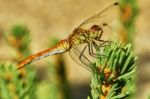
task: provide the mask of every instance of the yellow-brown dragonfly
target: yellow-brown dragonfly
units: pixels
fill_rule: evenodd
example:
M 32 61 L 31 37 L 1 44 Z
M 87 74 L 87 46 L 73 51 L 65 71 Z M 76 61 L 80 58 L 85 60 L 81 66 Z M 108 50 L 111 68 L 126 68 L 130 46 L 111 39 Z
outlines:
M 85 57 L 83 53 L 84 53 L 85 49 L 89 48 L 88 49 L 89 55 L 95 57 L 96 57 L 96 55 L 93 51 L 93 47 L 96 48 L 97 44 L 96 42 L 99 42 L 100 46 L 106 45 L 104 44 L 110 41 L 102 39 L 102 36 L 110 33 L 107 33 L 106 28 L 108 29 L 109 27 L 109 30 L 111 26 L 108 24 L 110 20 L 111 21 L 112 21 L 116 18 L 111 16 L 116 14 L 114 12 L 118 7 L 119 3 L 117 3 L 117 2 L 110 5 L 103 10 L 97 14 L 89 18 L 82 23 L 76 28 L 74 30 L 69 36 L 68 38 L 60 41 L 57 45 L 40 52 L 35 54 L 28 57 L 22 61 L 18 63 L 17 68 L 18 69 L 19 69 L 32 62 L 43 58 L 49 56 L 66 52 L 70 51 L 70 56 L 78 63 L 82 63 L 82 67 L 83 66 L 88 69 L 91 69 L 87 66 L 89 66 L 90 60 Z M 83 49 L 82 51 L 81 48 L 78 46 L 82 45 L 83 44 L 85 45 Z M 82 60 L 82 57 L 84 57 L 84 60 Z M 112 18 L 108 21 L 107 19 Z M 91 28 L 88 28 L 89 27 Z

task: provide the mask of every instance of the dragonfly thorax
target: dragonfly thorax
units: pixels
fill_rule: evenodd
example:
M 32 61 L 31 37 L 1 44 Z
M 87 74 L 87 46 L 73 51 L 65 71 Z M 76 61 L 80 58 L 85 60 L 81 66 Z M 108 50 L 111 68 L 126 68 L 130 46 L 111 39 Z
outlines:
M 76 28 L 73 32 L 69 37 L 69 40 L 71 44 L 73 44 L 78 45 L 82 43 L 86 43 L 90 41 L 96 39 L 94 40 L 99 40 L 101 38 L 102 34 L 102 32 L 103 32 L 101 27 L 98 25 L 94 25 L 88 30 L 81 28 Z
M 69 37 L 69 40 L 71 44 L 79 45 L 80 44 L 85 43 L 90 39 L 89 35 L 89 31 L 81 28 L 76 28 L 73 32 Z

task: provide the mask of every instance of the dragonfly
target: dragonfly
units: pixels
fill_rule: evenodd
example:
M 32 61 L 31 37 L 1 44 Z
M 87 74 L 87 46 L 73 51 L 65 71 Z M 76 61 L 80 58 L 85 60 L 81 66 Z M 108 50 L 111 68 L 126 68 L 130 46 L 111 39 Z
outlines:
M 91 68 L 90 65 L 92 63 L 84 54 L 86 49 L 87 50 L 88 50 L 89 55 L 93 57 L 97 57 L 97 54 L 92 50 L 103 46 L 106 46 L 104 45 L 110 41 L 108 40 L 102 39 L 103 35 L 108 34 L 106 30 L 106 28 L 111 30 L 111 26 L 109 25 L 107 19 L 112 16 L 110 15 L 115 15 L 113 12 L 117 7 L 119 4 L 118 2 L 115 2 L 104 9 L 98 13 L 90 17 L 84 21 L 76 28 L 73 31 L 68 37 L 68 38 L 62 40 L 52 47 L 37 53 L 30 56 L 26 58 L 17 64 L 17 69 L 18 69 L 22 68 L 28 64 L 33 62 L 44 58 L 49 56 L 63 53 L 68 52 L 73 60 L 79 64 L 83 64 L 80 66 L 82 66 L 89 70 Z M 112 17 L 110 21 L 114 20 L 115 18 Z M 80 46 L 84 46 L 83 45 L 85 46 L 81 48 Z M 96 43 L 97 41 L 98 43 L 98 44 Z

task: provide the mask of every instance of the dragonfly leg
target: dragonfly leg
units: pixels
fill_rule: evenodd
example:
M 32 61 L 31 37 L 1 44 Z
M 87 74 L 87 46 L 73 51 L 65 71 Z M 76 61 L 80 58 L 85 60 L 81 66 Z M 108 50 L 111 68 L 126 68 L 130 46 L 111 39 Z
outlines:
M 83 63 L 89 67 L 89 65 L 91 69 L 93 72 L 94 68 L 92 66 L 92 62 L 82 53 L 84 53 L 86 48 L 87 48 L 87 44 L 82 51 L 79 57 L 79 60 Z M 89 63 L 91 64 L 88 64 L 86 63 L 88 62 Z M 86 59 L 87 62 L 86 62 L 85 61 Z
M 88 47 L 89 49 L 89 55 L 90 55 L 95 58 L 99 58 L 100 54 L 97 53 L 98 49 L 99 51 L 100 49 L 97 44 L 93 41 L 87 45 L 90 47 Z M 96 50 L 96 52 L 93 51 Z
M 111 43 L 112 41 L 107 40 L 107 41 L 102 40 L 98 40 L 99 42 L 103 42 L 99 45 L 98 44 L 98 49 L 100 47 L 104 47 Z M 96 43 L 96 45 L 97 45 L 97 44 Z
M 94 49 L 96 49 L 96 51 L 102 50 L 101 49 L 101 48 L 106 46 L 108 42 L 109 43 L 112 41 L 108 41 L 100 40 L 102 43 L 99 45 L 98 45 L 93 41 L 88 44 L 89 52 L 89 54 L 93 57 L 98 58 L 100 56 L 106 56 L 102 54 L 101 54 L 96 53 L 98 52 L 94 53 Z
M 74 51 L 78 57 L 81 62 L 85 65 L 88 66 L 92 63 L 84 54 L 85 51 L 87 47 L 87 44 L 81 52 L 77 47 L 74 47 Z
M 83 52 L 84 54 L 86 47 L 87 49 L 87 44 L 82 51 L 79 56 L 80 61 L 86 65 L 90 65 L 88 64 L 85 63 L 87 62 L 84 62 L 83 58 L 82 60 Z M 90 62 L 90 60 L 86 57 L 84 55 L 84 59 L 85 59 Z
M 98 54 L 94 53 L 93 45 L 91 41 L 90 43 L 89 41 L 88 46 L 89 55 L 95 58 L 97 58 Z M 97 47 L 96 48 L 97 50 Z
M 100 40 L 102 43 L 98 45 L 99 50 L 98 48 L 99 52 L 101 49 L 101 48 L 105 47 L 110 44 L 111 44 L 112 41 L 108 41 Z M 102 56 L 106 57 L 107 56 L 103 54 L 99 54 L 97 55 Z M 96 46 L 97 48 L 97 45 L 94 41 L 93 43 L 94 47 Z
M 91 67 L 90 64 L 92 64 L 92 62 L 87 59 L 87 57 L 84 55 L 82 54 L 82 57 L 81 57 L 81 51 L 79 49 L 78 46 L 75 46 L 75 45 L 70 49 L 69 53 L 72 59 L 78 64 L 81 66 L 83 66 L 86 69 L 91 72 Z M 79 57 L 81 57 L 80 60 Z M 81 58 L 83 58 L 81 59 Z

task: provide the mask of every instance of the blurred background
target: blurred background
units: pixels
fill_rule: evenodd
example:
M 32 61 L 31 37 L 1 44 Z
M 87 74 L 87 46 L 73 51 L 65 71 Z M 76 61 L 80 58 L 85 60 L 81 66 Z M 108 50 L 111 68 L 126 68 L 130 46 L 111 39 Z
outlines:
M 50 47 L 56 44 L 59 40 L 67 38 L 74 28 L 75 28 L 84 20 L 90 16 L 98 12 L 114 2 L 113 0 L 76 0 L 0 0 L 0 60 L 3 65 L 9 64 L 11 63 L 15 64 L 22 59 L 27 56 L 34 53 L 41 51 Z M 36 83 L 30 85 L 37 85 L 36 90 L 38 94 L 37 99 L 43 99 L 42 97 L 47 97 L 45 99 L 53 99 L 51 94 L 55 96 L 60 95 L 57 99 L 74 99 L 86 99 L 87 96 L 90 95 L 90 75 L 89 71 L 88 71 L 77 64 L 70 58 L 69 53 L 65 53 L 62 55 L 58 55 L 46 58 L 39 61 L 35 62 L 28 66 L 23 70 L 21 70 L 19 75 L 24 76 L 28 74 L 30 80 L 30 72 Z M 129 9 L 123 10 L 126 13 L 135 13 L 134 20 L 130 21 L 134 23 L 131 31 L 134 32 L 132 36 L 129 35 L 125 36 L 126 42 L 130 41 L 133 43 L 134 49 L 136 56 L 138 56 L 137 63 L 138 68 L 137 77 L 136 99 L 148 99 L 150 96 L 150 49 L 149 45 L 150 41 L 150 19 L 149 21 L 150 14 L 149 10 L 150 6 L 150 0 L 131 0 L 132 2 L 126 0 L 126 2 L 130 2 Z M 18 35 L 15 34 L 22 32 L 26 34 Z M 130 9 L 132 5 L 134 10 Z M 137 2 L 135 6 L 133 2 Z M 18 99 L 16 95 L 14 99 Z M 27 46 L 19 47 L 23 45 Z M 8 79 L 13 79 L 12 77 Z M 51 91 L 52 93 L 47 93 Z M 128 29 L 125 31 L 128 32 Z M 131 20 L 127 18 L 127 20 Z M 129 27 L 125 27 L 125 29 Z M 5 75 L 3 71 L 3 75 Z M 135 11 L 136 13 L 132 12 Z M 34 74 L 31 73 L 34 72 Z M 28 83 L 28 81 L 25 82 Z

